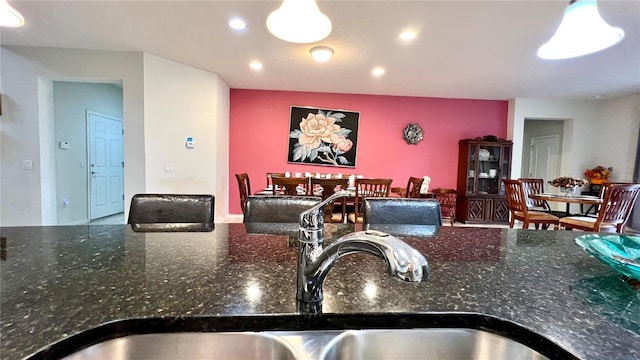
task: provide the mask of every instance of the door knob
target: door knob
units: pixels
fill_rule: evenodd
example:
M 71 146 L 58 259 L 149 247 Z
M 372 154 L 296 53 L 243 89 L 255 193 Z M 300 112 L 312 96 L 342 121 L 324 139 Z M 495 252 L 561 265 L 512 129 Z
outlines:
M 93 175 L 98 174 L 100 173 L 96 171 L 91 171 L 92 176 Z

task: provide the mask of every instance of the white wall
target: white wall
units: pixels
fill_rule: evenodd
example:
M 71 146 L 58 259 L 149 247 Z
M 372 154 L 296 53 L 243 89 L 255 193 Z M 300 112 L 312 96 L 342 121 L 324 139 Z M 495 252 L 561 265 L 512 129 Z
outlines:
M 86 111 L 89 110 L 112 117 L 122 119 L 123 115 L 123 108 L 122 87 L 112 84 L 102 84 L 94 83 L 53 81 L 55 135 L 54 144 L 56 183 L 56 203 L 57 225 L 84 223 L 89 220 L 88 205 L 88 194 L 87 133 Z M 69 143 L 69 149 L 61 149 L 58 145 L 61 140 Z M 63 199 L 69 200 L 68 205 L 64 205 Z
M 147 54 L 119 52 L 20 47 L 2 47 L 0 69 L 3 100 L 0 127 L 2 134 L 0 145 L 0 226 L 38 225 L 54 223 L 57 219 L 57 211 L 54 155 L 56 143 L 53 124 L 53 81 L 122 82 L 123 102 L 125 181 L 125 212 L 128 212 L 131 197 L 136 193 L 155 192 L 197 192 L 216 194 L 216 221 L 223 221 L 228 214 L 228 152 L 229 88 L 217 75 Z M 193 136 L 196 143 L 196 149 L 185 149 L 186 136 Z M 24 170 L 21 167 L 21 160 L 33 160 L 34 170 Z M 164 162 L 174 162 L 174 173 L 164 173 Z
M 3 96 L 0 147 L 1 157 L 0 202 L 2 217 L 0 221 L 1 226 L 37 225 L 46 224 L 56 218 L 55 207 L 51 202 L 55 195 L 51 190 L 52 185 L 55 190 L 55 179 L 51 161 L 55 144 L 52 136 L 53 122 L 51 99 L 41 98 L 53 95 L 51 90 L 39 90 L 38 82 L 52 87 L 52 80 L 74 80 L 104 82 L 122 81 L 123 87 L 124 148 L 125 172 L 125 196 L 127 209 L 132 195 L 145 190 L 144 156 L 143 73 L 142 53 L 138 53 L 21 47 L 2 47 L 0 54 L 2 60 L 0 72 Z M 21 167 L 21 160 L 32 160 L 34 169 L 24 171 Z M 42 188 L 46 194 L 43 200 Z
M 216 221 L 222 221 L 228 209 L 228 183 L 228 114 L 229 93 L 228 87 L 214 74 L 152 55 L 144 54 L 145 117 L 146 187 L 148 193 L 175 193 L 214 194 L 216 198 Z M 196 144 L 195 148 L 186 148 L 187 137 L 192 137 Z M 164 171 L 167 163 L 173 164 L 174 171 L 170 172 Z
M 512 174 L 521 174 L 523 148 L 524 150 L 524 125 L 525 119 L 553 120 L 564 120 L 560 173 L 566 176 L 581 177 L 586 168 L 594 165 L 599 155 L 599 144 L 591 139 L 599 138 L 598 109 L 597 103 L 593 102 L 548 100 L 534 99 L 514 99 L 509 101 L 508 136 L 514 142 L 513 149 L 513 157 Z
M 614 170 L 611 176 L 612 181 L 621 182 L 632 182 L 634 168 L 636 164 L 636 150 L 640 125 L 640 94 L 603 102 L 599 105 L 601 109 L 600 113 L 598 133 L 598 138 L 594 141 L 598 144 L 597 164 L 605 166 L 612 166 Z
M 627 97 L 606 101 L 594 101 L 586 102 L 531 99 L 515 99 L 509 101 L 508 136 L 514 141 L 512 174 L 521 174 L 523 142 L 524 119 L 568 120 L 564 122 L 562 152 L 562 162 L 561 173 L 566 176 L 583 177 L 584 171 L 597 165 L 610 166 L 614 167 L 612 181 L 630 181 L 634 170 L 636 149 L 640 124 L 640 95 L 636 94 Z

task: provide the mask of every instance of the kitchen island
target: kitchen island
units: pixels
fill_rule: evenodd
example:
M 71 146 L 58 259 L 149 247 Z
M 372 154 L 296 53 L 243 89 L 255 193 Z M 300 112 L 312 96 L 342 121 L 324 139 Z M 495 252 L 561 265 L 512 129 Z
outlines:
M 249 317 L 256 315 L 291 315 L 296 313 L 296 235 L 248 233 L 244 224 L 215 224 L 215 231 L 199 233 L 139 233 L 124 225 L 102 226 L 9 227 L 0 229 L 7 242 L 0 263 L 0 358 L 21 359 L 52 343 L 112 321 L 126 319 L 181 319 L 200 316 Z M 572 240 L 581 232 L 483 228 L 443 227 L 429 237 L 405 236 L 404 240 L 426 256 L 431 269 L 429 281 L 415 284 L 398 281 L 387 275 L 384 261 L 369 255 L 350 255 L 338 261 L 324 281 L 324 314 L 350 314 L 354 317 L 375 313 L 461 313 L 484 314 L 515 323 L 547 338 L 581 359 L 640 359 L 640 313 L 638 291 L 610 268 L 584 253 Z M 353 226 L 327 224 L 324 239 L 328 243 L 341 235 L 353 230 Z

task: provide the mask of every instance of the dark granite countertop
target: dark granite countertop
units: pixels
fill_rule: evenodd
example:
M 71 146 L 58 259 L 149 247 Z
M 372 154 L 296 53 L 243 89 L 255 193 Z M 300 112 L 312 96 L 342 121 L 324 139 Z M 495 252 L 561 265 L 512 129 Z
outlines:
M 147 318 L 181 318 L 193 316 L 247 316 L 263 314 L 290 315 L 296 312 L 295 290 L 296 252 L 291 235 L 248 234 L 244 224 L 216 224 L 213 233 L 136 233 L 126 226 L 0 227 L 1 235 L 7 238 L 0 263 L 0 358 L 21 359 L 54 342 L 115 320 Z M 405 240 L 425 255 L 430 263 L 431 274 L 428 282 L 415 284 L 398 281 L 388 276 L 383 260 L 367 255 L 351 255 L 339 260 L 324 283 L 324 314 L 401 313 L 430 313 L 449 312 L 485 314 L 513 322 L 544 336 L 582 359 L 640 359 L 640 320 L 639 293 L 611 269 L 585 253 L 573 241 L 579 232 L 450 227 L 442 227 L 435 236 L 428 238 L 405 236 Z M 330 224 L 325 235 L 328 241 L 351 228 L 343 229 Z

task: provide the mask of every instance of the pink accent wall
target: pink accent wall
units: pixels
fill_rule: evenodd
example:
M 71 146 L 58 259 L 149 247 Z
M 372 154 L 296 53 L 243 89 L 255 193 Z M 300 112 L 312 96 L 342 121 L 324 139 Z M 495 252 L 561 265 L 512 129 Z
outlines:
M 431 188 L 440 187 L 455 188 L 456 184 L 459 140 L 490 135 L 506 138 L 508 101 L 451 99 L 322 93 L 232 89 L 230 95 L 230 160 L 230 214 L 241 214 L 236 173 L 248 173 L 253 193 L 266 187 L 266 172 L 307 172 L 327 174 L 361 174 L 366 177 L 388 177 L 394 179 L 393 187 L 405 187 L 409 176 L 421 177 L 427 175 L 431 177 Z M 287 163 L 290 106 L 300 106 L 355 111 L 360 112 L 356 168 L 351 168 Z M 418 123 L 424 130 L 424 140 L 415 145 L 408 145 L 403 138 L 403 129 L 410 123 Z

